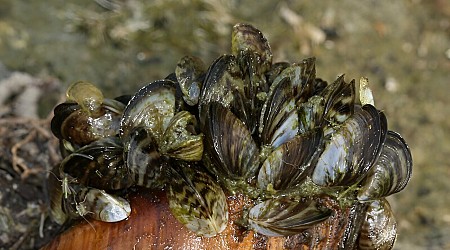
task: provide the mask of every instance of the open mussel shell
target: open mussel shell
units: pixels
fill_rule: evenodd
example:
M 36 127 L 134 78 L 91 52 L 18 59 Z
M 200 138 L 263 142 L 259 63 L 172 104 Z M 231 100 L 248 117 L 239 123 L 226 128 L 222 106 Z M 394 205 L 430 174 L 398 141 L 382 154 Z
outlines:
M 270 199 L 260 203 L 251 208 L 248 215 L 249 226 L 257 232 L 269 236 L 286 236 L 300 233 L 305 229 L 309 228 L 320 222 L 324 221 L 331 215 L 331 211 L 326 208 L 321 208 L 316 201 L 307 199 L 298 200 L 281 197 L 283 198 Z
M 134 129 L 128 136 L 129 140 L 125 145 L 124 154 L 124 158 L 134 184 L 140 186 L 151 188 L 163 188 L 165 181 L 165 171 L 167 164 L 161 155 L 158 150 L 158 145 L 153 135 L 143 127 L 139 127 Z
M 322 131 L 317 129 L 310 133 L 296 136 L 273 151 L 266 159 L 263 163 L 258 175 L 258 187 L 263 190 L 271 189 L 278 190 L 285 190 L 301 183 L 310 172 L 312 161 L 316 153 L 322 142 Z
M 312 175 L 313 182 L 321 186 L 350 186 L 354 184 L 365 177 L 370 168 L 378 157 L 386 137 L 387 127 L 387 122 L 384 114 L 375 109 L 372 105 L 365 105 L 361 108 L 357 107 L 353 116 L 349 118 L 332 134 L 330 139 L 325 143 L 325 147 L 319 158 Z
M 242 121 L 237 118 L 231 111 L 224 107 L 219 103 L 211 103 L 209 111 L 209 117 L 204 131 L 205 135 L 205 145 L 208 150 L 207 154 L 212 163 L 208 165 L 210 171 L 218 176 L 236 180 L 240 180 L 250 178 L 256 176 L 260 161 L 259 156 L 259 148 L 253 139 L 250 132 Z
M 175 218 L 189 229 L 194 232 L 199 236 L 212 237 L 223 231 L 226 227 L 228 219 L 228 208 L 225 195 L 222 189 L 216 181 L 210 176 L 206 172 L 200 171 L 194 163 L 190 164 L 179 162 L 173 162 L 169 175 L 171 179 L 168 185 L 169 186 L 167 194 L 170 209 Z
M 365 201 L 377 199 L 396 193 L 404 189 L 411 177 L 412 169 L 412 157 L 409 148 L 403 138 L 397 133 L 392 131 L 388 131 L 387 136 L 380 155 L 374 166 L 372 167 L 363 183 L 363 185 L 360 190 L 357 197 L 361 201 Z
M 124 162 L 123 157 L 123 148 L 118 138 L 112 137 L 101 139 L 79 149 L 65 158 L 62 162 L 60 168 L 61 173 L 67 174 L 74 178 L 76 178 L 78 183 L 87 186 L 110 190 L 114 190 L 126 188 L 132 185 L 132 181 Z
M 313 84 L 315 77 L 315 58 L 304 59 L 300 64 L 295 64 L 283 70 L 275 79 L 270 88 L 267 98 L 261 111 L 259 132 L 263 145 L 271 145 L 276 148 L 283 143 L 293 138 L 298 132 L 299 125 L 297 107 L 297 103 L 301 103 L 311 95 Z
M 196 128 L 197 122 L 195 116 L 186 111 L 182 111 L 175 114 L 165 131 L 159 146 L 160 154 L 178 159 L 188 161 L 198 161 L 202 159 L 203 153 L 203 134 L 196 134 Z
M 358 240 L 358 249 L 366 250 L 373 249 L 392 249 L 397 235 L 397 224 L 389 204 L 384 198 L 379 200 L 375 200 L 370 203 L 366 213 L 366 217 L 361 227 L 360 234 Z
M 165 129 L 174 115 L 176 103 L 176 87 L 175 82 L 167 79 L 153 82 L 140 89 L 132 98 L 125 109 L 121 121 L 120 136 L 126 143 L 127 137 L 134 128 L 141 127 L 145 128 L 147 130 L 159 141 L 163 135 Z
M 206 72 L 206 67 L 201 59 L 193 56 L 185 56 L 178 61 L 175 71 L 176 78 L 178 82 L 183 95 L 183 99 L 187 104 L 192 106 L 197 104 L 199 97 L 203 78 Z

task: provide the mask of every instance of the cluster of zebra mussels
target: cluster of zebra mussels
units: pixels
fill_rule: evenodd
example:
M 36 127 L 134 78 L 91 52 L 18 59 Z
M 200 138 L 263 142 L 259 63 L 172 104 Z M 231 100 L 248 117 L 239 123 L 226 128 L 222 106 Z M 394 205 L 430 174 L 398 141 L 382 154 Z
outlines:
M 411 178 L 412 158 L 408 146 L 398 133 L 389 130 L 384 113 L 376 109 L 366 79 L 362 78 L 359 95 L 355 94 L 355 81 L 346 82 L 342 75 L 330 84 L 316 77 L 314 57 L 295 63 L 272 63 L 272 54 L 268 42 L 259 30 L 247 24 L 237 24 L 233 29 L 231 54 L 222 55 L 207 68 L 200 59 L 190 56 L 183 57 L 177 64 L 175 71 L 165 79 L 153 82 L 143 87 L 134 96 L 122 96 L 115 99 L 104 98 L 100 90 L 90 83 L 78 82 L 71 85 L 67 91 L 67 102 L 57 105 L 51 125 L 53 133 L 60 139 L 64 160 L 53 169 L 49 182 L 52 200 L 51 209 L 54 219 L 61 224 L 72 218 L 87 217 L 110 222 L 126 219 L 132 209 L 126 199 L 122 198 L 128 188 L 135 185 L 155 189 L 166 190 L 170 209 L 177 220 L 199 236 L 211 237 L 225 230 L 229 217 L 228 196 L 243 196 L 249 201 L 236 224 L 265 236 L 285 236 L 294 235 L 325 221 L 336 212 L 329 207 L 330 199 L 344 209 L 364 205 L 360 212 L 364 221 L 358 224 L 354 241 L 361 248 L 389 249 L 393 246 L 396 236 L 396 223 L 386 197 L 403 189 Z

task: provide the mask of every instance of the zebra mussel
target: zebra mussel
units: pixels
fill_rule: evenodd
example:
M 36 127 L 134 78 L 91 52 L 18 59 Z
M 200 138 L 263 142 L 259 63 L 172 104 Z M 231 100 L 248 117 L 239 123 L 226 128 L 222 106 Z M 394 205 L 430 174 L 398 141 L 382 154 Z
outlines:
M 236 24 L 233 29 L 231 53 L 219 57 L 207 68 L 199 58 L 188 56 L 181 58 L 173 73 L 164 79 L 149 83 L 132 96 L 122 96 L 115 99 L 104 98 L 100 90 L 90 83 L 78 82 L 70 86 L 67 92 L 68 101 L 56 106 L 51 130 L 60 140 L 64 160 L 52 172 L 49 185 L 52 199 L 51 209 L 54 220 L 61 224 L 72 218 L 86 217 L 111 222 L 126 219 L 132 208 L 123 196 L 132 185 L 166 190 L 170 209 L 177 220 L 199 236 L 212 237 L 222 232 L 227 226 L 229 215 L 227 197 L 244 196 L 251 201 L 243 210 L 238 225 L 266 236 L 287 236 L 299 234 L 330 219 L 337 212 L 327 201 L 332 201 L 365 221 L 353 224 L 346 230 L 341 245 L 366 249 L 391 249 L 396 235 L 396 223 L 386 197 L 404 189 L 412 174 L 412 157 L 406 142 L 398 133 L 388 130 L 387 119 L 383 112 L 375 108 L 373 98 L 365 78 L 360 79 L 360 92 L 356 92 L 355 81 L 346 82 L 342 75 L 330 84 L 316 76 L 315 58 L 308 58 L 296 63 L 272 62 L 272 54 L 269 43 L 260 31 L 248 24 Z

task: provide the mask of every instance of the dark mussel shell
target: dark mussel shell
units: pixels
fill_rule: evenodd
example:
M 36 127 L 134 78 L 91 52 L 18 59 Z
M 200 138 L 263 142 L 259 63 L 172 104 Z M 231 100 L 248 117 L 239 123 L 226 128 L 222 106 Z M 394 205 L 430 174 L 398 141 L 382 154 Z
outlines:
M 115 137 L 101 139 L 79 149 L 65 158 L 62 162 L 60 168 L 60 175 L 67 174 L 76 179 L 80 184 L 101 189 L 114 190 L 121 189 L 129 187 L 133 184 L 126 165 L 125 164 L 123 158 L 123 148 L 119 139 Z
M 302 183 L 309 174 L 317 154 L 317 148 L 320 148 L 322 144 L 322 132 L 319 128 L 312 132 L 294 137 L 293 139 L 283 144 L 270 153 L 269 155 L 263 163 L 258 175 L 258 187 L 262 190 L 285 190 Z
M 60 104 L 54 109 L 54 116 L 51 122 L 51 129 L 54 135 L 61 140 L 64 140 L 70 143 L 72 143 L 75 148 L 84 146 L 98 139 L 117 135 L 119 131 L 120 121 L 124 107 L 123 103 L 113 100 L 105 99 L 105 103 L 101 105 L 96 113 L 89 113 L 82 109 L 79 104 L 69 102 Z
M 384 198 L 379 200 L 375 200 L 370 203 L 366 213 L 366 217 L 362 225 L 358 240 L 358 249 L 366 250 L 373 249 L 392 249 L 397 235 L 397 224 L 389 204 Z
M 244 83 L 243 90 L 243 100 L 246 108 L 245 112 L 240 112 L 243 110 L 233 110 L 238 117 L 245 123 L 253 135 L 257 130 L 259 120 L 254 118 L 255 114 L 259 114 L 265 99 L 266 93 L 268 92 L 269 84 L 267 81 L 266 76 L 267 71 L 271 69 L 272 61 L 272 52 L 269 43 L 262 33 L 251 25 L 243 24 L 237 24 L 233 27 L 231 52 L 236 58 L 241 70 Z
M 233 26 L 231 51 L 233 55 L 238 56 L 242 56 L 242 54 L 249 53 L 253 54 L 257 57 L 255 59 L 260 66 L 264 72 L 270 69 L 272 65 L 272 52 L 269 44 L 265 36 L 257 29 L 251 25 L 240 23 Z
M 388 131 L 387 136 L 380 155 L 374 166 L 372 167 L 363 183 L 363 185 L 358 194 L 358 200 L 363 201 L 378 199 L 398 192 L 404 189 L 411 178 L 412 170 L 412 157 L 409 148 L 403 138 L 397 133 L 392 131 Z
M 205 137 L 205 146 L 208 150 L 206 153 L 212 162 L 207 166 L 211 172 L 218 176 L 236 180 L 244 180 L 255 176 L 260 164 L 259 155 L 259 148 L 255 142 L 246 126 L 229 110 L 219 103 L 210 103 L 209 118 L 206 122 Z
M 285 236 L 297 234 L 308 228 L 312 227 L 316 224 L 325 220 L 331 215 L 331 210 L 318 206 L 317 202 L 313 200 L 307 199 L 298 200 L 282 197 L 283 198 L 270 199 L 260 203 L 251 208 L 248 215 L 250 227 L 259 233 L 269 236 Z
M 315 58 L 304 59 L 300 64 L 288 67 L 282 71 L 274 81 L 270 88 L 268 95 L 261 112 L 259 132 L 263 145 L 271 145 L 277 147 L 295 136 L 299 132 L 298 109 L 297 103 L 300 103 L 311 95 L 313 84 L 315 77 Z
M 233 111 L 238 111 L 242 116 L 246 117 L 242 112 L 246 113 L 248 109 L 245 106 L 244 83 L 242 79 L 242 73 L 234 55 L 223 55 L 214 61 L 208 71 L 204 82 L 202 88 L 199 100 L 199 119 L 201 131 L 205 126 L 208 116 L 208 111 L 210 103 L 215 102 L 219 102 L 223 106 Z
M 341 124 L 353 115 L 354 111 L 355 103 L 355 84 L 354 80 L 348 83 L 344 81 L 344 75 L 341 75 L 331 84 L 326 87 L 320 94 L 326 100 L 324 111 L 323 119 L 322 121 L 327 123 L 322 125 L 326 125 L 329 123 L 332 125 Z
M 175 71 L 176 78 L 178 82 L 183 95 L 183 98 L 186 103 L 191 106 L 196 105 L 198 102 L 202 85 L 202 81 L 204 76 L 206 72 L 206 67 L 201 59 L 193 56 L 185 56 L 178 61 Z
M 166 180 L 165 177 L 165 173 L 167 166 L 166 159 L 158 152 L 158 145 L 154 136 L 143 127 L 136 128 L 128 135 L 129 139 L 125 147 L 124 153 L 124 157 L 132 179 L 135 185 L 151 188 L 162 188 L 165 184 Z
M 350 186 L 363 179 L 378 157 L 385 140 L 387 129 L 387 122 L 385 116 L 377 110 L 371 105 L 365 105 L 361 108 L 357 108 L 354 115 L 346 120 L 336 131 L 326 143 L 323 151 L 319 158 L 312 175 L 313 182 L 321 186 Z

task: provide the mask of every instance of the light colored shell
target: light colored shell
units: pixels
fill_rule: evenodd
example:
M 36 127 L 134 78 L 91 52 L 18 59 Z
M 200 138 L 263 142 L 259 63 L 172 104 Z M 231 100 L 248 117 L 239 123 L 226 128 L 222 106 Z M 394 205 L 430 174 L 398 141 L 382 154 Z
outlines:
M 100 221 L 109 222 L 116 222 L 121 221 L 125 219 L 130 215 L 131 211 L 130 204 L 124 199 L 120 197 L 106 193 L 105 191 L 93 188 L 82 188 L 77 195 L 76 212 L 81 216 L 88 216 Z
M 143 127 L 153 135 L 157 141 L 160 141 L 165 129 L 168 125 L 175 113 L 175 83 L 169 80 L 161 80 L 153 82 L 142 88 L 134 95 L 125 109 L 123 115 L 121 122 L 121 128 L 120 135 L 123 140 L 126 141 L 128 135 L 134 128 Z
M 200 171 L 189 165 L 180 163 L 179 164 L 173 163 L 179 166 L 177 169 L 171 168 L 170 171 L 171 180 L 169 183 L 169 188 L 167 194 L 169 201 L 169 206 L 175 218 L 188 228 L 199 236 L 212 237 L 224 230 L 228 221 L 228 209 L 225 195 L 222 189 L 214 179 L 204 172 Z
M 95 113 L 98 111 L 104 99 L 102 92 L 94 85 L 91 83 L 83 81 L 79 81 L 74 83 L 69 86 L 66 92 L 66 96 L 69 101 L 74 101 L 80 105 L 82 109 L 90 114 Z
M 169 123 L 159 144 L 159 150 L 161 154 L 182 160 L 189 161 L 200 161 L 203 155 L 203 134 L 199 135 L 195 134 L 196 119 L 193 115 L 186 111 L 183 111 L 176 113 Z

